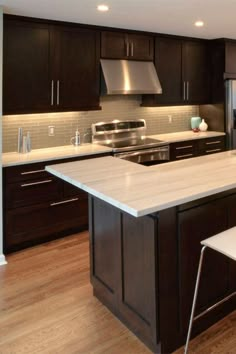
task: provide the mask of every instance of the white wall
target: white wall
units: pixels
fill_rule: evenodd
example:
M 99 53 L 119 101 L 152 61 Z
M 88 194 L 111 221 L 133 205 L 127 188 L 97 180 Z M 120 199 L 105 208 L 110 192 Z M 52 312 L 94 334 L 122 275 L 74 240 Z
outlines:
M 0 7 L 0 265 L 6 264 L 5 258 L 3 254 L 3 242 L 2 215 L 2 163 L 1 159 L 2 151 L 2 47 L 3 27 L 3 11 L 1 5 Z

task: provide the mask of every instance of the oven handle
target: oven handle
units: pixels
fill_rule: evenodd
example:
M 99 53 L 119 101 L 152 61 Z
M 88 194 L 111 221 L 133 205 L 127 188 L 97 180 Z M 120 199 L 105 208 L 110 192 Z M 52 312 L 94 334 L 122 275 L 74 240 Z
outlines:
M 121 158 L 128 157 L 126 156 L 133 157 L 135 156 L 146 155 L 161 152 L 169 152 L 169 146 L 164 146 L 166 147 L 162 147 L 154 149 L 155 148 L 151 149 L 139 150 L 134 152 L 126 153 L 116 153 L 115 156 Z

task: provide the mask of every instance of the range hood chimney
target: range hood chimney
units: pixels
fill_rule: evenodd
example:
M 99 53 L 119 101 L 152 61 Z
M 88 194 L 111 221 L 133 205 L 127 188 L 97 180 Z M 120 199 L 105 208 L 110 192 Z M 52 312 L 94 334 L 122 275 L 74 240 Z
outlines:
M 117 60 L 101 59 L 102 74 L 101 89 L 101 93 L 102 95 L 106 94 L 110 95 L 123 94 L 161 94 L 162 90 L 153 62 L 134 61 L 128 60 Z

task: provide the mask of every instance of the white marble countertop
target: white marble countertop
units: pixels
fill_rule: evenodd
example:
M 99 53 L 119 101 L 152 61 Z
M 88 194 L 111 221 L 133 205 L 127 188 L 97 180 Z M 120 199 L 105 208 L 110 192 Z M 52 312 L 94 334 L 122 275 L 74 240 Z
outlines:
M 174 133 L 162 134 L 151 135 L 150 137 L 156 139 L 164 141 L 170 143 L 178 142 L 183 141 L 208 138 L 223 136 L 226 134 L 223 132 L 210 131 L 202 132 L 196 132 L 196 133 L 190 130 L 191 131 L 186 131 L 178 132 Z
M 31 163 L 61 159 L 90 155 L 92 155 L 110 152 L 113 150 L 111 148 L 94 144 L 83 144 L 85 145 L 74 146 L 72 145 L 56 147 L 39 149 L 32 150 L 30 153 L 19 153 L 15 152 L 5 153 L 2 154 L 2 163 L 3 167 L 10 166 L 14 166 Z
M 137 217 L 145 215 L 188 202 L 217 193 L 229 190 L 236 187 L 236 150 L 225 152 L 179 161 L 148 167 L 123 160 L 113 157 L 105 157 L 57 165 L 49 166 L 46 169 L 58 177 L 113 205 L 130 214 Z
M 39 162 L 60 159 L 66 158 L 83 156 L 103 153 L 112 151 L 112 148 L 100 146 L 96 144 L 85 144 L 76 147 L 72 145 L 38 149 L 33 150 L 29 153 L 25 154 L 20 154 L 16 152 L 2 153 L 2 161 L 3 167 Z M 221 136 L 225 135 L 225 133 L 221 132 L 210 131 L 204 132 L 195 133 L 191 131 L 185 131 L 181 132 L 164 134 L 151 135 L 150 137 L 160 140 L 166 143 L 170 143 L 183 141 L 197 139 L 207 138 Z

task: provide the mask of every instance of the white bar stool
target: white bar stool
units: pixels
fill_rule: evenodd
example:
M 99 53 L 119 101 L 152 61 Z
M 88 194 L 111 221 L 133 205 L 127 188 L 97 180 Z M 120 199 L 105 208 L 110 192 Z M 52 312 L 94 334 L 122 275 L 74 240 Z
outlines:
M 236 261 L 236 226 L 227 230 L 205 240 L 201 241 L 202 246 L 200 257 L 196 282 L 191 313 L 188 331 L 184 354 L 188 354 L 188 349 L 192 328 L 193 322 L 215 308 L 216 307 L 221 304 L 228 300 L 236 294 L 236 292 L 234 292 L 213 305 L 205 310 L 194 317 L 195 310 L 198 292 L 201 273 L 204 253 L 206 248 L 210 248 L 225 255 L 226 256 Z

